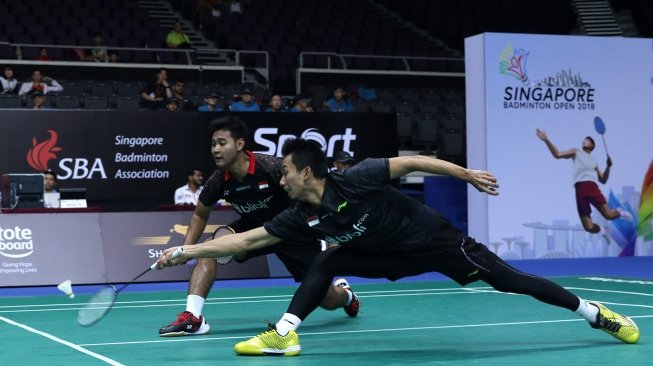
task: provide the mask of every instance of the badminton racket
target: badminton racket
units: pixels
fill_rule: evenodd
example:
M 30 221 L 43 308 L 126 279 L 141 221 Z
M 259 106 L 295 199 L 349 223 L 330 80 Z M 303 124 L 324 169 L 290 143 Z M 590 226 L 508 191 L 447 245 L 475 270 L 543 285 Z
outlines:
M 105 286 L 95 293 L 88 301 L 83 308 L 80 309 L 77 320 L 80 325 L 84 327 L 90 327 L 98 322 L 107 315 L 114 305 L 116 301 L 118 294 L 131 284 L 152 270 L 156 268 L 156 262 L 147 269 L 128 282 L 117 288 L 111 285 Z M 176 258 L 183 254 L 183 250 L 181 251 L 178 250 L 173 253 L 172 258 Z
M 607 146 L 605 142 L 604 135 L 606 131 L 606 127 L 601 117 L 597 116 L 594 119 L 594 124 L 596 132 L 600 134 L 601 135 L 605 150 L 607 155 L 609 156 L 609 154 L 607 150 Z

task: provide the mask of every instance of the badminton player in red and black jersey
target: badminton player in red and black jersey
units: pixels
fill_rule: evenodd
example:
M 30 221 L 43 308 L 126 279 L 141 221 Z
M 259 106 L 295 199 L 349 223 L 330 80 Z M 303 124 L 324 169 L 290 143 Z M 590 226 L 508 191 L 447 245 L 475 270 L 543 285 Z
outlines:
M 259 227 L 289 207 L 290 199 L 280 185 L 282 158 L 252 153 L 245 149 L 245 139 L 248 134 L 246 124 L 236 117 L 228 116 L 216 120 L 211 123 L 211 151 L 217 168 L 208 180 L 199 198 L 197 206 L 191 219 L 184 245 L 195 244 L 204 230 L 214 205 L 221 199 L 228 201 L 240 215 L 239 219 L 217 230 L 214 237 L 247 231 Z M 175 321 L 159 330 L 160 336 L 178 336 L 207 334 L 210 328 L 203 315 L 203 307 L 211 287 L 216 277 L 217 263 L 215 258 L 205 258 L 198 260 L 193 270 L 189 285 L 186 311 L 182 312 Z M 308 237 L 290 242 L 281 242 L 275 245 L 255 250 L 239 252 L 234 255 L 235 261 L 242 262 L 250 258 L 273 253 L 277 255 L 296 281 L 302 281 L 315 257 L 321 250 L 319 241 Z M 324 309 L 332 310 L 343 307 L 348 316 L 356 316 L 358 312 L 359 302 L 346 281 L 341 279 L 327 291 L 321 304 Z M 228 261 L 228 258 L 219 258 L 218 262 Z

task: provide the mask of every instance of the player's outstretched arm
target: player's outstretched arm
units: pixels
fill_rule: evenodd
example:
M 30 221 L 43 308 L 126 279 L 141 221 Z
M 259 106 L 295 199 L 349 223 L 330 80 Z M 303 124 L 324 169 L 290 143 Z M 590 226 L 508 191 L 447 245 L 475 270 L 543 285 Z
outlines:
M 498 195 L 497 187 L 499 187 L 496 177 L 489 172 L 478 170 L 467 169 L 452 163 L 442 160 L 425 156 L 415 155 L 417 156 L 407 156 L 390 158 L 389 163 L 390 175 L 392 179 L 398 178 L 412 172 L 419 171 L 433 174 L 448 175 L 465 181 L 474 186 L 478 190 L 493 195 Z
M 217 238 L 200 244 L 183 246 L 183 254 L 173 259 L 172 256 L 180 247 L 173 247 L 165 250 L 161 256 L 157 261 L 157 269 L 161 269 L 165 267 L 177 265 L 185 262 L 189 259 L 196 258 L 212 258 L 233 255 L 242 252 L 249 251 L 278 243 L 282 240 L 271 235 L 262 227 L 260 227 L 241 233 L 222 236 Z

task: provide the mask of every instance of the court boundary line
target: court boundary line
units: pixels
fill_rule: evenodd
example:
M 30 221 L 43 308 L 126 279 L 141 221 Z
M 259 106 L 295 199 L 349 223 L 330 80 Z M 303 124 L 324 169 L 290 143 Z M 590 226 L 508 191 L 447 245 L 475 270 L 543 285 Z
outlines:
M 86 349 L 81 346 L 68 341 L 62 339 L 50 334 L 31 327 L 4 317 L 0 316 L 0 320 L 1 320 L 10 325 L 16 326 L 30 332 L 41 336 L 66 346 L 71 348 L 77 351 L 88 355 L 109 364 L 113 366 L 125 366 L 125 365 L 108 357 L 102 355 L 92 351 Z
M 423 296 L 469 294 L 493 293 L 505 295 L 518 296 L 525 296 L 520 294 L 500 292 L 488 286 L 481 287 L 463 287 L 439 289 L 380 290 L 355 292 L 363 299 L 368 298 L 375 298 L 405 296 Z M 14 313 L 81 310 L 85 305 L 82 303 L 74 303 L 72 304 L 56 304 L 12 305 L 0 306 L 0 313 Z M 236 297 L 212 298 L 207 299 L 205 305 L 225 305 L 288 301 L 293 295 L 283 295 L 240 296 Z M 145 308 L 180 306 L 185 303 L 185 299 L 176 299 L 174 300 L 162 300 L 124 301 L 115 303 L 114 309 Z M 653 297 L 653 294 L 629 291 L 623 291 L 569 286 L 571 287 L 564 287 L 569 290 L 575 290 L 604 293 L 609 293 Z M 8 310 L 8 309 L 22 308 L 15 310 Z M 26 308 L 38 308 L 36 309 L 24 309 Z M 63 308 L 56 308 L 59 306 L 63 306 Z M 605 304 L 615 304 L 607 302 Z M 124 304 L 134 304 L 132 305 L 122 305 Z M 243 302 L 242 299 L 248 299 Z
M 299 332 L 298 336 L 335 335 L 346 334 L 371 333 L 428 330 L 466 328 L 474 328 L 498 326 L 530 325 L 587 321 L 578 317 L 577 319 L 565 319 L 547 320 L 497 323 L 464 324 L 462 325 L 446 325 L 419 327 L 391 328 L 353 330 L 343 330 L 323 332 Z M 249 335 L 247 336 L 204 337 L 169 338 L 156 340 L 142 341 L 116 342 L 81 344 L 87 347 L 125 345 L 131 345 L 174 342 L 191 342 L 221 340 L 248 339 L 253 336 Z M 653 318 L 653 315 L 641 315 L 639 316 L 631 316 L 630 318 L 638 319 L 643 318 Z

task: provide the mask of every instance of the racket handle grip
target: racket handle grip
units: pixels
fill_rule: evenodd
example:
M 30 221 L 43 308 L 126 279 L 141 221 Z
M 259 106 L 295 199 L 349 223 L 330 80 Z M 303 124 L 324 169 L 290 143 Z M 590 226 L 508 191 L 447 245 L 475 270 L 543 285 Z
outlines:
M 178 258 L 184 254 L 184 247 L 182 246 L 180 246 L 172 253 L 171 258 L 172 259 Z
M 181 246 L 172 254 L 171 258 L 174 259 L 180 257 L 184 252 L 183 246 Z M 150 267 L 151 270 L 155 270 L 157 267 L 157 263 L 159 262 L 154 262 Z

